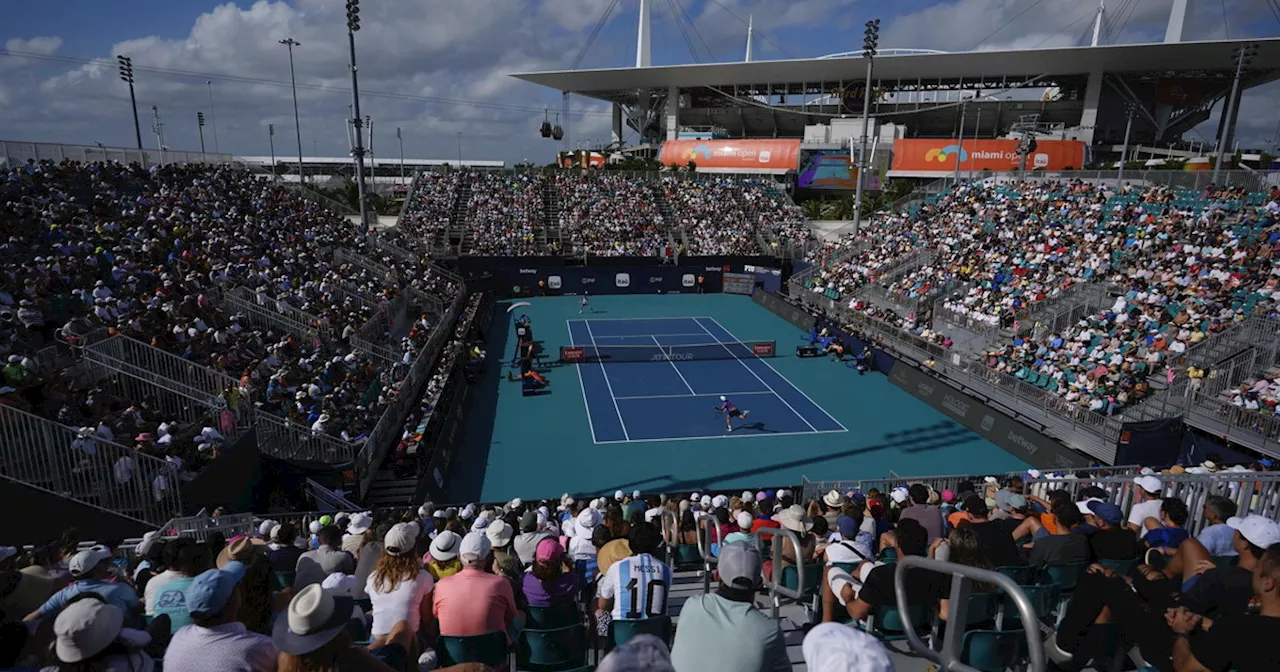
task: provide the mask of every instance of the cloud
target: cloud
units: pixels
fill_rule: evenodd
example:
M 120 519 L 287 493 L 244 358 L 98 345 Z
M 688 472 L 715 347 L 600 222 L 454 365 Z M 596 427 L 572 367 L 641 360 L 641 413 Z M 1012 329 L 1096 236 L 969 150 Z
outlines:
M 26 39 L 14 38 L 5 41 L 5 47 L 7 51 L 31 53 L 41 55 L 51 55 L 57 52 L 63 43 L 62 38 L 54 36 L 44 36 Z

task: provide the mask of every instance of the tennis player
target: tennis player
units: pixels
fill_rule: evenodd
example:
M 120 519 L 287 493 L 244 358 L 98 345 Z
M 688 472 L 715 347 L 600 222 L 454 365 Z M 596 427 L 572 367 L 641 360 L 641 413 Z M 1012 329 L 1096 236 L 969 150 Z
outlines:
M 581 314 L 586 310 L 590 309 L 593 313 L 595 312 L 593 308 L 590 308 L 588 296 L 584 293 L 580 300 L 580 307 L 579 314 Z
M 720 397 L 721 405 L 714 408 L 717 412 L 726 414 L 726 431 L 733 432 L 732 419 L 737 418 L 746 419 L 750 411 L 738 409 L 735 404 L 722 395 Z

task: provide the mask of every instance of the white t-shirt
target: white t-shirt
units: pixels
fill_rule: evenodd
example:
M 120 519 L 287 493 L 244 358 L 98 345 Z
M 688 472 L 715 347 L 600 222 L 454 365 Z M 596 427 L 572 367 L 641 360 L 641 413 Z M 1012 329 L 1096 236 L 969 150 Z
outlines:
M 433 590 L 434 582 L 430 574 L 421 569 L 413 581 L 402 581 L 395 589 L 388 592 L 378 591 L 375 586 L 375 576 L 371 576 L 367 579 L 365 588 L 372 605 L 373 619 L 371 633 L 375 636 L 388 634 L 398 621 L 406 621 L 411 632 L 417 633 L 420 623 L 420 609 L 423 599 Z
M 648 553 L 625 558 L 609 566 L 598 587 L 598 597 L 613 601 L 611 615 L 614 620 L 628 619 L 633 620 L 666 614 L 668 593 L 671 582 L 671 570 L 667 565 Z
M 1128 522 L 1138 526 L 1140 537 L 1145 537 L 1147 530 L 1143 525 L 1144 521 L 1148 518 L 1153 518 L 1160 519 L 1162 503 L 1163 499 L 1155 499 L 1136 504 L 1132 508 L 1128 518 Z

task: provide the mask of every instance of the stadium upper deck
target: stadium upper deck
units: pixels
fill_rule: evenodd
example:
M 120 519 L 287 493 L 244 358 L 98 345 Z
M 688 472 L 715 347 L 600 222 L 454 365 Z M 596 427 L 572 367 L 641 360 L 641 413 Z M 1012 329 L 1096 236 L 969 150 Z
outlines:
M 954 137 L 960 114 L 960 96 L 977 95 L 977 101 L 969 104 L 965 136 L 971 136 L 976 119 L 978 137 L 999 137 L 1024 115 L 1039 114 L 1039 121 L 1063 128 L 1066 136 L 1092 144 L 1118 142 L 1124 135 L 1126 103 L 1136 103 L 1140 109 L 1132 133 L 1137 143 L 1169 142 L 1208 118 L 1213 106 L 1229 95 L 1235 63 L 1231 52 L 1241 41 L 1203 41 L 1147 44 L 952 53 L 885 53 L 875 57 L 872 115 L 880 122 L 906 125 L 909 137 Z M 862 113 L 865 62 L 860 56 L 826 58 L 521 73 L 512 75 L 520 79 L 614 104 L 614 140 L 621 138 L 624 121 L 650 142 L 675 139 L 681 127 L 720 127 L 731 137 L 801 138 L 807 126 Z M 1272 81 L 1280 74 L 1280 38 L 1256 40 L 1258 54 L 1245 69 L 1241 90 Z

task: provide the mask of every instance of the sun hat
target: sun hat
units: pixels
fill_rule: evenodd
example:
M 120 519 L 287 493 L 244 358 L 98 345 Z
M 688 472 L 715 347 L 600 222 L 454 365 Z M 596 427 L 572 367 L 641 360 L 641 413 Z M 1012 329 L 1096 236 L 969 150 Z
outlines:
M 326 591 L 339 596 L 346 596 L 350 597 L 353 590 L 357 585 L 357 580 L 354 575 L 346 574 L 339 572 L 334 572 L 325 577 L 321 584 L 322 588 Z
M 838 508 L 844 504 L 846 500 L 844 495 L 835 489 L 833 489 L 823 496 L 823 502 L 829 507 L 834 508 Z
M 102 562 L 112 558 L 112 553 L 103 546 L 95 546 L 87 550 L 76 553 L 67 565 L 71 574 L 76 577 L 83 577 L 89 574 Z
M 860 630 L 835 623 L 822 623 L 811 629 L 805 636 L 802 643 L 802 655 L 807 668 L 813 672 L 891 672 L 894 668 L 884 645 L 873 636 Z
M 140 647 L 150 643 L 150 636 L 145 632 L 123 628 L 125 613 L 118 607 L 98 600 L 84 599 L 69 605 L 59 613 L 54 623 L 54 632 L 56 637 L 55 652 L 59 660 L 64 663 L 77 663 L 94 657 L 109 647 L 113 642 L 122 639 L 132 646 Z
M 384 550 L 388 555 L 397 556 L 408 554 L 415 550 L 417 535 L 413 525 L 405 523 L 397 523 L 385 534 L 383 542 Z
M 372 516 L 364 512 L 356 514 L 350 518 L 347 527 L 347 532 L 354 535 L 362 535 L 372 527 L 373 523 Z
M 631 495 L 633 499 L 640 499 L 642 495 L 640 490 L 636 489 L 638 490 L 633 490 L 632 495 Z
M 561 558 L 565 551 L 556 538 L 544 538 L 537 544 L 535 552 L 535 561 L 543 563 L 551 563 Z
M 485 529 L 485 533 L 493 547 L 501 547 L 506 545 L 510 542 L 514 535 L 514 529 L 505 520 L 499 519 L 493 522 Z
M 628 640 L 626 644 L 617 647 L 608 653 L 596 668 L 596 672 L 675 672 L 668 647 L 660 638 L 649 634 L 640 634 Z
M 351 617 L 354 609 L 354 601 L 349 597 L 334 594 L 326 590 L 319 584 L 310 584 L 292 598 L 284 615 L 276 619 L 272 633 L 272 642 L 277 650 L 293 655 L 303 655 L 319 649 L 343 631 Z
M 446 530 L 439 533 L 435 539 L 431 542 L 429 553 L 435 560 L 441 562 L 451 560 L 457 557 L 462 538 L 454 532 Z
M 259 536 L 265 539 L 269 535 L 272 529 L 279 524 L 277 521 L 268 519 L 261 522 L 257 530 Z
M 245 575 L 245 566 L 241 562 L 231 561 L 221 568 L 208 570 L 194 578 L 186 591 L 187 609 L 191 613 L 219 614 L 226 605 L 236 586 Z
M 749 589 L 754 588 L 762 582 L 762 562 L 759 551 L 754 545 L 743 542 L 733 542 L 720 545 L 718 562 L 717 566 L 721 582 L 727 586 L 743 589 Z
M 812 518 L 808 517 L 802 505 L 794 504 L 774 516 L 774 520 L 780 523 L 786 529 L 802 534 L 806 534 L 812 529 L 813 525 Z
M 1280 524 L 1256 513 L 1243 517 L 1231 517 L 1225 522 L 1229 527 L 1237 531 L 1250 543 L 1261 548 L 1266 549 L 1280 541 Z
M 492 549 L 491 544 L 485 533 L 477 531 L 473 531 L 463 537 L 460 545 L 459 556 L 464 560 L 480 560 L 488 556 Z
M 215 567 L 222 568 L 232 561 L 247 563 L 252 557 L 255 551 L 252 543 L 248 537 L 239 537 L 229 544 L 223 547 L 216 558 Z
M 578 536 L 590 537 L 591 532 L 600 522 L 600 517 L 599 512 L 594 509 L 589 508 L 584 510 L 576 517 L 576 526 L 585 533 Z

